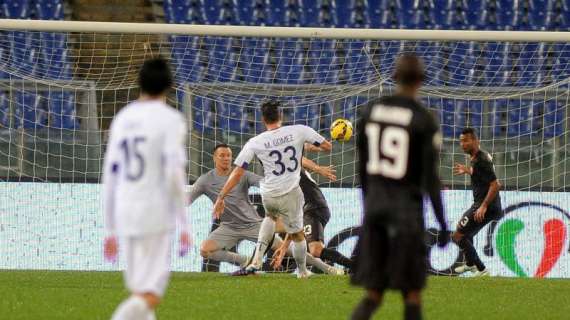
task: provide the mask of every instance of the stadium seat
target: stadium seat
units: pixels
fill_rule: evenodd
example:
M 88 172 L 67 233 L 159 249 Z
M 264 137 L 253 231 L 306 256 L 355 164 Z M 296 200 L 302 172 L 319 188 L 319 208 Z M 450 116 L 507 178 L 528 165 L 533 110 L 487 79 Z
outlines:
M 12 19 L 25 19 L 29 18 L 29 14 L 30 0 L 6 0 L 3 4 L 3 9 L 4 17 Z
M 530 135 L 532 128 L 532 121 L 533 109 L 531 100 L 525 100 L 513 99 L 508 101 L 508 117 L 507 132 L 507 136 L 514 137 L 522 135 Z
M 37 129 L 44 128 L 47 124 L 47 114 L 45 109 L 41 104 L 42 101 L 41 96 L 27 92 L 19 91 L 15 93 L 14 104 L 15 113 L 14 118 L 15 126 L 16 128 L 31 129 Z
M 193 114 L 193 128 L 198 131 L 202 133 L 211 133 L 215 129 L 214 125 L 215 119 L 215 110 L 214 101 L 205 97 L 195 96 L 192 110 Z
M 37 14 L 39 19 L 46 20 L 64 20 L 64 14 L 63 5 L 61 1 L 57 0 L 52 1 L 40 1 L 36 2 L 35 7 Z
M 320 131 L 328 131 L 333 121 L 333 108 L 330 102 L 326 102 L 319 105 L 318 104 L 318 108 L 319 120 L 318 127 L 313 127 L 316 129 Z
M 230 132 L 242 134 L 243 133 L 248 133 L 249 129 L 247 125 L 246 119 L 246 115 L 243 111 L 243 109 L 240 105 L 227 103 L 227 104 L 220 104 L 221 112 L 218 112 L 218 122 L 220 129 L 225 130 L 229 130 Z
M 74 93 L 66 92 L 52 92 L 47 95 L 48 104 L 48 108 L 51 118 L 51 128 L 62 129 L 77 129 L 79 125 L 76 115 L 76 106 Z
M 10 111 L 10 103 L 7 92 L 0 92 L 0 129 L 3 129 L 10 128 L 11 124 Z
M 300 12 L 300 25 L 307 27 L 316 27 L 320 26 L 318 22 L 319 22 L 319 18 L 321 10 L 317 1 L 309 0 L 299 0 L 299 7 L 303 9 Z
M 442 132 L 445 137 L 455 137 L 455 101 L 448 99 L 441 99 L 441 102 L 431 102 L 436 105 L 441 103 L 440 111 L 441 113 L 440 119 L 441 123 L 441 128 Z
M 42 68 L 45 77 L 50 79 L 67 80 L 72 79 L 72 74 L 71 65 L 69 64 L 68 55 L 69 53 L 67 49 L 49 50 L 43 47 L 42 51 L 44 68 Z
M 193 68 L 193 66 L 198 64 L 199 60 L 199 56 L 200 50 L 198 49 L 199 37 L 183 36 L 171 36 L 170 40 L 172 45 L 172 54 L 175 64 L 180 66 L 184 66 L 184 68 L 189 70 Z
M 309 126 L 315 129 L 319 127 L 318 126 L 319 116 L 318 107 L 312 106 L 296 106 L 294 114 L 294 124 L 301 124 Z
M 544 116 L 543 131 L 544 137 L 549 138 L 560 136 L 564 133 L 564 124 L 566 105 L 566 100 L 549 100 L 544 103 Z
M 341 117 L 350 121 L 354 124 L 357 118 L 357 109 L 362 108 L 368 101 L 368 97 L 362 96 L 355 96 L 343 99 L 341 103 L 340 115 L 337 117 Z
M 492 111 L 491 116 L 491 121 L 492 133 L 495 137 L 499 136 L 502 137 L 506 135 L 507 129 L 507 119 L 508 115 L 507 114 L 509 103 L 509 99 L 498 99 L 490 103 Z

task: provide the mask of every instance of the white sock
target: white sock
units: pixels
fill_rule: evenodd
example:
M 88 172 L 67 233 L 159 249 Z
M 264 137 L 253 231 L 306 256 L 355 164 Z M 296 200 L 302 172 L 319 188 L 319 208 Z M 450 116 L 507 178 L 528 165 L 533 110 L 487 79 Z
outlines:
M 301 272 L 302 273 L 307 271 L 306 265 L 307 249 L 307 245 L 305 239 L 301 241 L 297 242 L 293 242 L 293 256 L 297 264 L 300 273 Z
M 269 243 L 274 236 L 275 228 L 275 222 L 271 218 L 265 217 L 262 222 L 260 228 L 255 254 L 252 263 L 257 267 L 261 267 L 262 263 L 263 256 L 264 256 L 267 249 Z
M 210 252 L 209 258 L 218 261 L 222 262 L 226 262 L 234 264 L 238 264 L 242 266 L 247 262 L 248 258 L 247 256 L 238 254 L 230 251 L 224 250 L 218 250 L 211 253 Z
M 112 316 L 111 320 L 138 320 L 147 318 L 149 313 L 153 312 L 147 305 L 145 300 L 141 297 L 137 295 L 133 295 L 121 303 L 117 308 Z
M 327 274 L 331 274 L 331 266 L 325 263 L 319 258 L 313 257 L 311 254 L 307 253 L 306 256 L 306 263 L 315 267 Z
M 145 320 L 156 320 L 156 316 L 154 312 L 155 311 L 150 311 L 148 314 L 147 319 Z

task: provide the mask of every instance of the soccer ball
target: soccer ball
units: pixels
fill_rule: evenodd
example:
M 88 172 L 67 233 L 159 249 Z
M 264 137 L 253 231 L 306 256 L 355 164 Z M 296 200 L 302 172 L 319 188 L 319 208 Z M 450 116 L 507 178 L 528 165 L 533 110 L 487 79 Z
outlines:
M 332 139 L 338 141 L 342 142 L 349 141 L 352 136 L 353 132 L 353 127 L 350 121 L 341 118 L 336 120 L 332 123 L 330 131 Z

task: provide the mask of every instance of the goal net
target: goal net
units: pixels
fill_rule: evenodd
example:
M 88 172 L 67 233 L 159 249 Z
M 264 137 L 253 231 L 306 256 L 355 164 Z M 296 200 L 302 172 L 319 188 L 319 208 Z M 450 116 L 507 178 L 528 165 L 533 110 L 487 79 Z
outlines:
M 213 167 L 212 150 L 217 143 L 228 143 L 236 154 L 248 139 L 263 131 L 259 103 L 272 98 L 283 103 L 284 124 L 307 124 L 328 138 L 330 125 L 337 118 L 349 119 L 356 128 L 360 110 L 371 99 L 394 92 L 392 74 L 396 58 L 403 53 L 415 53 L 424 60 L 427 76 L 420 100 L 440 121 L 444 142 L 440 158 L 440 173 L 445 186 L 444 196 L 446 212 L 451 230 L 472 202 L 469 179 L 451 175 L 454 163 L 469 163 L 458 142 L 460 131 L 467 126 L 477 129 L 483 149 L 492 154 L 498 176 L 504 186 L 501 195 L 506 216 L 484 228 L 473 240 L 476 248 L 493 275 L 531 277 L 570 277 L 568 194 L 565 181 L 569 177 L 567 153 L 570 47 L 568 34 L 499 32 L 429 32 L 398 30 L 338 30 L 287 28 L 219 27 L 62 22 L 21 24 L 8 20 L 0 23 L 0 177 L 2 254 L 0 268 L 23 269 L 114 270 L 122 266 L 103 262 L 101 244 L 103 234 L 99 184 L 109 125 L 114 115 L 127 103 L 137 98 L 136 72 L 146 58 L 161 56 L 169 59 L 177 82 L 168 102 L 184 113 L 188 121 L 189 185 Z M 315 176 L 328 202 L 333 216 L 325 229 L 325 244 L 350 256 L 362 218 L 355 137 L 349 142 L 335 143 L 331 154 L 306 154 L 319 164 L 336 167 L 337 182 Z M 464 259 L 453 243 L 443 250 L 434 246 L 437 225 L 429 208 L 425 211 L 430 272 L 453 275 L 453 268 Z M 203 196 L 188 209 L 198 247 L 212 229 L 211 202 Z M 172 257 L 174 271 L 233 270 L 233 266 L 202 260 L 196 248 L 187 258 Z M 244 240 L 235 250 L 250 254 L 253 245 Z M 258 190 L 251 189 L 252 199 L 259 204 Z

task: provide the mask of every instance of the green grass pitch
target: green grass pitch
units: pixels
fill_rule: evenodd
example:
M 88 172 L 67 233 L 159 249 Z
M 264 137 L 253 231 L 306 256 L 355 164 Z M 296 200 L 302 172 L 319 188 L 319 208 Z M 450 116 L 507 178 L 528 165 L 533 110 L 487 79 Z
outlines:
M 157 312 L 158 319 L 288 319 L 347 319 L 353 307 L 362 295 L 362 290 L 348 285 L 348 278 L 319 275 L 309 279 L 300 280 L 285 274 L 269 274 L 251 277 L 234 277 L 213 273 L 174 273 L 164 300 Z M 494 278 L 473 279 L 440 277 L 431 277 L 423 298 L 425 319 L 570 319 L 570 280 L 550 280 Z M 122 274 L 114 272 L 59 272 L 37 271 L 0 271 L 0 319 L 109 319 L 114 309 L 128 294 L 123 286 Z M 403 310 L 400 295 L 396 293 L 389 293 L 381 310 L 373 319 L 401 319 Z

